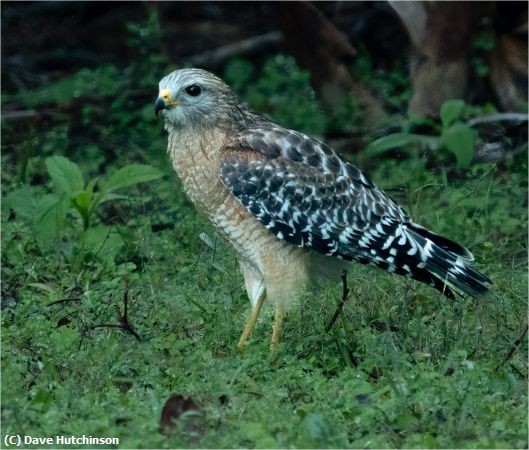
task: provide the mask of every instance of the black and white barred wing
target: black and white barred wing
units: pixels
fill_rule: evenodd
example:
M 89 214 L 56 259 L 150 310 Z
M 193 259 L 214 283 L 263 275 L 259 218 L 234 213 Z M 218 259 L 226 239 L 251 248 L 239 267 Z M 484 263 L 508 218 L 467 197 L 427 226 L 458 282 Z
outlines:
M 489 280 L 464 262 L 472 256 L 465 248 L 412 223 L 401 208 L 366 178 L 359 170 L 342 159 L 329 147 L 302 134 L 275 127 L 271 129 L 250 130 L 237 138 L 231 146 L 235 151 L 227 152 L 221 170 L 221 178 L 229 190 L 262 224 L 279 238 L 295 245 L 308 248 L 330 256 L 372 264 L 388 271 L 407 276 L 431 285 L 449 296 L 454 296 L 447 285 L 476 296 L 487 290 L 483 283 Z

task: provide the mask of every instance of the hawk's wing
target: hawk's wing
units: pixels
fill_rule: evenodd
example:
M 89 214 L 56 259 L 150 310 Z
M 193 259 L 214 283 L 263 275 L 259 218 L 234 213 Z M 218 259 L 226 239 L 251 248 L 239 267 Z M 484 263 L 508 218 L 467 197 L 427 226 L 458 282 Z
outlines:
M 409 220 L 403 210 L 385 194 L 375 186 L 355 167 L 341 158 L 328 145 L 297 132 L 288 130 L 272 125 L 265 124 L 260 127 L 249 129 L 235 136 L 225 154 L 221 170 L 221 178 L 227 187 L 251 213 L 279 238 L 298 246 L 308 247 L 323 253 L 353 259 L 362 256 L 375 256 L 370 251 L 379 240 L 381 248 L 388 236 L 388 231 Z
M 458 255 L 468 258 L 472 255 L 464 247 L 414 224 L 396 203 L 367 179 L 358 169 L 341 158 L 327 145 L 298 132 L 287 130 L 266 121 L 237 135 L 225 150 L 220 176 L 227 188 L 262 224 L 279 238 L 295 245 L 312 249 L 324 254 L 375 265 L 392 272 L 413 277 L 443 290 L 444 283 L 438 279 L 448 271 L 443 261 L 454 265 Z M 443 253 L 440 262 L 433 258 L 431 245 L 435 243 L 435 250 Z M 439 276 L 432 276 L 432 272 L 439 272 Z

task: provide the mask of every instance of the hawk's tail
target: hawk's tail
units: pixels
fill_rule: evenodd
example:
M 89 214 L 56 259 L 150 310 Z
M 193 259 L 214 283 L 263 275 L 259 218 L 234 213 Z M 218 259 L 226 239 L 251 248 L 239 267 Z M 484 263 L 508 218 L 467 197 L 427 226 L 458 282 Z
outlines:
M 374 233 L 371 233 L 371 248 L 363 254 L 359 255 L 346 246 L 339 246 L 340 253 L 347 258 L 351 258 L 366 264 L 372 264 L 387 271 L 415 279 L 431 286 L 450 298 L 454 298 L 454 291 L 460 294 L 467 294 L 476 298 L 486 293 L 491 280 L 470 265 L 474 258 L 471 252 L 464 247 L 442 236 L 436 234 L 412 222 L 401 223 L 387 223 L 380 231 L 377 237 L 372 237 Z
M 469 264 L 474 259 L 472 253 L 464 247 L 442 236 L 436 234 L 416 224 L 408 224 L 407 231 L 408 236 L 418 247 L 416 268 L 410 270 L 413 278 L 426 282 L 449 297 L 453 297 L 451 289 L 461 293 L 467 294 L 475 298 L 480 297 L 488 291 L 488 285 L 492 282 L 487 276 L 481 273 Z

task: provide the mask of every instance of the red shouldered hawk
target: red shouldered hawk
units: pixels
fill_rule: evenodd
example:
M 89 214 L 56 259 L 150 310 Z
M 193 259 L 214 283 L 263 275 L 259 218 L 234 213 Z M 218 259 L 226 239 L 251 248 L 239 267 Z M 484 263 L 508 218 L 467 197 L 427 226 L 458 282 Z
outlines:
M 277 345 L 286 311 L 303 287 L 336 268 L 331 262 L 359 261 L 428 284 L 452 299 L 454 291 L 477 297 L 487 291 L 488 278 L 468 264 L 474 258 L 466 248 L 413 222 L 399 205 L 371 182 L 360 170 L 343 159 L 326 144 L 299 132 L 286 129 L 240 105 L 230 88 L 218 77 L 202 69 L 182 69 L 169 74 L 159 84 L 159 96 L 155 104 L 155 113 L 163 112 L 168 138 L 168 153 L 188 195 L 198 209 L 206 214 L 219 232 L 232 246 L 238 257 L 252 309 L 238 345 L 242 349 L 254 326 L 265 297 L 275 305 L 275 316 L 271 344 L 272 350 Z

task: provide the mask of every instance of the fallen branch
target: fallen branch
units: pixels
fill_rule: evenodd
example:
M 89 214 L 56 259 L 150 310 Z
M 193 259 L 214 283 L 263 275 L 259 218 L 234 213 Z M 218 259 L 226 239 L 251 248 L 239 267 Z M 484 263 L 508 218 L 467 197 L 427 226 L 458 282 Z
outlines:
M 34 110 L 22 110 L 20 111 L 8 111 L 2 112 L 1 117 L 2 120 L 16 120 L 20 119 L 33 118 L 37 116 L 38 112 Z
M 249 38 L 238 42 L 222 46 L 212 50 L 205 51 L 190 57 L 187 61 L 192 65 L 207 68 L 211 68 L 220 66 L 230 58 L 246 56 L 257 53 L 272 46 L 279 45 L 282 41 L 282 35 L 280 31 L 273 31 L 268 33 Z
M 522 328 L 522 329 L 518 337 L 513 344 L 513 345 L 509 351 L 505 356 L 501 362 L 497 365 L 495 369 L 496 371 L 510 359 L 514 353 L 520 343 L 521 343 L 525 336 L 528 330 L 528 322 L 526 321 Z
M 327 325 L 325 329 L 326 332 L 330 331 L 330 330 L 336 321 L 345 304 L 345 302 L 349 293 L 349 289 L 347 286 L 347 272 L 344 268 L 340 275 L 342 282 L 343 289 L 342 292 L 342 296 L 331 319 Z
M 526 122 L 529 118 L 527 114 L 517 113 L 498 113 L 494 114 L 488 115 L 474 118 L 467 121 L 467 125 L 471 127 L 478 124 L 497 122 L 501 121 L 518 122 Z

